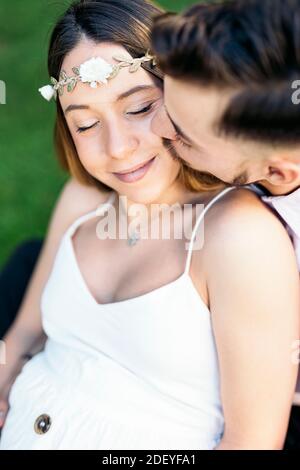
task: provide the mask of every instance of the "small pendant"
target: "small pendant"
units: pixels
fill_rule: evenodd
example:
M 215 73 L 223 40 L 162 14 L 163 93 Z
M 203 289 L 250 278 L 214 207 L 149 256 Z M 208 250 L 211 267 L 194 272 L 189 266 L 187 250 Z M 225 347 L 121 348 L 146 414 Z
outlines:
M 140 240 L 140 237 L 138 233 L 134 233 L 133 235 L 128 238 L 127 243 L 129 246 L 133 246 L 137 244 L 136 243 Z

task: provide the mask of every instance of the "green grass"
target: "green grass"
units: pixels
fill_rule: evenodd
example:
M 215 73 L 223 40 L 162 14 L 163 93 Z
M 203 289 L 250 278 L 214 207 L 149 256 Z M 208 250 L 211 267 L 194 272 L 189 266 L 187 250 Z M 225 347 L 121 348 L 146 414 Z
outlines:
M 44 236 L 51 211 L 59 191 L 68 177 L 59 168 L 53 149 L 52 134 L 54 118 L 54 108 L 41 99 L 37 91 L 40 86 L 47 83 L 46 62 L 47 46 L 51 30 L 59 14 L 65 10 L 70 1 L 36 0 L 18 0 L 10 1 L 5 0 L 0 3 L 1 28 L 0 33 L 0 79 L 6 83 L 6 105 L 0 105 L 0 266 L 17 244 L 31 237 Z M 166 1 L 161 0 L 161 5 L 168 9 L 178 10 L 197 2 L 180 0 Z

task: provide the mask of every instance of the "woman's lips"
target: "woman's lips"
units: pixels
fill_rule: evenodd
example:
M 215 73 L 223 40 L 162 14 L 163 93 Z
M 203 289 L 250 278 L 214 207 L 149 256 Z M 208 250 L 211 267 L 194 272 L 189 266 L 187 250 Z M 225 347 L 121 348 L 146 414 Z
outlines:
M 156 157 L 154 157 L 142 166 L 135 170 L 127 173 L 114 173 L 114 174 L 120 181 L 128 183 L 132 183 L 138 181 L 144 177 L 152 165 Z

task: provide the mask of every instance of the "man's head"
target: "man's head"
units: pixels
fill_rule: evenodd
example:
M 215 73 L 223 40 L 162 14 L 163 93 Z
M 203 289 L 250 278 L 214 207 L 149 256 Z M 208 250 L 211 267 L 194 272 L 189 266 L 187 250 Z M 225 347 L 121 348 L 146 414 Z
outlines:
M 300 79 L 300 0 L 233 0 L 228 2 L 194 6 L 182 15 L 164 15 L 157 19 L 152 34 L 153 49 L 166 76 L 165 83 L 165 105 L 170 122 L 160 113 L 153 122 L 153 126 L 162 136 L 173 140 L 177 153 L 194 168 L 214 175 L 226 182 L 238 184 L 260 181 L 274 193 L 286 193 L 300 185 L 300 105 L 294 104 L 292 97 L 296 90 L 292 88 L 294 81 Z

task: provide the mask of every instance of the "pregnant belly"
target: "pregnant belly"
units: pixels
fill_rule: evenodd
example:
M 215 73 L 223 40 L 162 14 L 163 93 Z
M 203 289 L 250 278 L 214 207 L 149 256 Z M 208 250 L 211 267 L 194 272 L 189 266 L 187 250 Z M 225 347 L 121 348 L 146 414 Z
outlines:
M 131 383 L 125 381 L 124 377 L 110 373 L 103 367 L 101 374 L 95 372 L 94 359 L 79 357 L 73 352 L 65 363 L 51 353 L 51 362 L 48 355 L 49 349 L 37 355 L 27 363 L 13 385 L 9 397 L 10 410 L 1 435 L 0 450 L 61 449 L 95 450 L 120 449 L 126 450 L 151 449 L 213 449 L 220 440 L 220 434 L 215 432 L 216 426 L 201 427 L 189 426 L 188 419 L 186 423 L 175 425 L 173 420 L 161 415 L 159 411 L 170 413 L 166 404 L 154 400 L 152 395 L 146 396 L 144 391 L 136 395 L 136 385 L 130 390 Z M 151 411 L 144 404 L 146 399 Z

